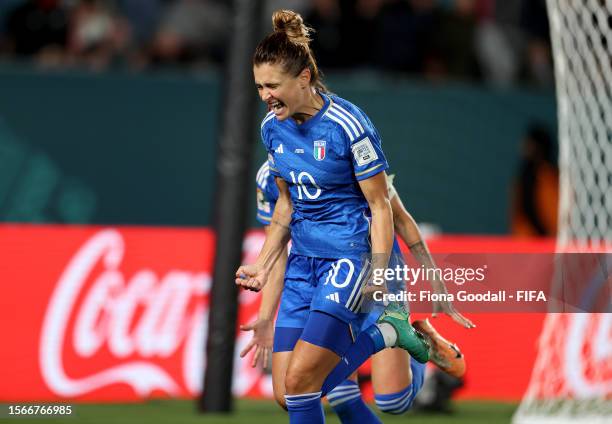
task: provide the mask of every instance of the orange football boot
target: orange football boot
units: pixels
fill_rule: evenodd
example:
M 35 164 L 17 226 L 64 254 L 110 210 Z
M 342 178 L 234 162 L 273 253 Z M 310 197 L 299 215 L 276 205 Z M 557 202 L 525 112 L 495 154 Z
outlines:
M 429 360 L 437 366 L 443 371 L 454 377 L 461 378 L 465 373 L 466 366 L 464 356 L 456 345 L 448 341 L 441 336 L 430 323 L 428 319 L 423 320 L 417 320 L 412 323 L 413 327 L 424 336 L 429 343 L 430 347 L 430 356 Z

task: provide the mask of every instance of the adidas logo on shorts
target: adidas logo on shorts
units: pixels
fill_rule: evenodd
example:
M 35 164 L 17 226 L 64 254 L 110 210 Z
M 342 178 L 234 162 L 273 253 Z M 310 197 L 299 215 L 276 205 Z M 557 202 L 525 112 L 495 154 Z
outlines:
M 339 299 L 339 295 L 338 292 L 333 292 L 335 293 L 330 294 L 324 297 L 327 299 L 333 301 L 337 303 L 340 303 Z

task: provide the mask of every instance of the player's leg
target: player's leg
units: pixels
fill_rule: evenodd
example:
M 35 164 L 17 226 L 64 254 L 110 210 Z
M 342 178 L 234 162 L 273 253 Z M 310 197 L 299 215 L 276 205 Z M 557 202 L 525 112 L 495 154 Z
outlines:
M 386 349 L 372 356 L 371 360 L 372 376 L 372 385 L 375 393 L 386 394 L 397 392 L 406 388 L 412 381 L 412 373 L 410 369 L 410 355 L 405 351 L 401 349 Z
M 321 385 L 326 376 L 335 366 L 340 359 L 338 355 L 330 349 L 332 347 L 329 338 L 324 338 L 321 343 L 326 342 L 327 347 L 312 344 L 301 339 L 297 343 L 290 359 L 285 380 L 286 393 L 285 398 L 290 420 L 294 424 L 315 424 L 324 422 L 324 418 L 321 403 Z M 322 329 L 328 334 L 332 332 L 330 325 Z M 325 322 L 325 320 L 317 320 L 317 326 Z M 312 312 L 309 321 L 314 317 Z M 308 323 L 304 331 L 310 327 Z
M 358 278 L 360 269 L 351 260 L 345 259 L 335 261 L 312 258 L 311 268 L 317 282 L 308 321 L 291 357 L 284 386 L 287 391 L 286 400 L 291 422 L 306 422 L 311 423 L 322 422 L 323 418 L 320 407 L 321 388 L 328 374 L 336 367 L 342 356 L 353 342 L 352 332 L 349 323 L 357 318 L 357 314 L 352 310 L 358 307 L 361 280 Z M 338 383 L 346 379 L 352 373 L 347 373 Z
M 405 351 L 398 349 L 385 349 L 372 357 L 372 380 L 376 403 L 379 409 L 383 412 L 391 414 L 402 414 L 408 410 L 411 406 L 424 381 L 425 364 L 419 362 L 415 360 Z
M 377 423 L 379 421 L 362 399 L 361 392 L 358 383 L 357 374 L 356 372 L 347 379 L 341 383 L 332 390 L 327 395 L 328 402 L 338 417 L 342 424 L 346 424 L 370 422 Z M 275 352 L 272 357 L 272 376 L 273 388 L 275 399 L 280 406 L 286 410 L 285 396 L 286 392 L 285 385 L 285 378 L 289 362 L 292 352 Z M 368 421 L 368 416 L 372 416 Z
M 331 407 L 338 416 L 340 420 L 343 424 L 376 423 L 380 423 L 380 421 L 365 403 L 362 398 L 360 389 L 358 384 L 357 371 L 350 376 L 350 377 L 339 384 L 327 394 L 327 398 Z
M 362 423 L 366 422 L 375 423 L 379 422 L 361 398 L 361 393 L 357 381 L 357 374 L 355 373 L 327 395 L 328 401 L 343 424 Z M 282 408 L 286 409 L 285 396 L 286 392 L 285 381 L 288 365 L 295 346 L 302 332 L 302 328 L 282 327 L 277 327 L 275 333 L 274 352 L 272 356 L 272 379 L 274 395 L 277 402 Z M 280 322 L 286 321 L 288 310 L 292 310 L 292 314 L 294 318 L 302 315 L 301 311 L 288 307 L 297 303 L 290 300 L 296 298 L 291 295 L 285 295 L 285 301 L 281 302 L 281 306 L 279 314 Z M 292 293 L 292 286 L 290 282 L 287 293 Z
M 385 348 L 397 345 L 413 351 L 425 363 L 428 355 L 428 345 L 409 323 L 407 312 L 396 305 L 386 309 L 379 321 L 360 334 L 352 345 L 350 328 L 348 324 L 355 320 L 363 297 L 362 290 L 365 280 L 366 270 L 361 270 L 360 262 L 344 259 L 334 261 L 323 259 L 312 259 L 312 269 L 317 277 L 318 284 L 314 295 L 309 318 L 300 340 L 297 344 L 291 357 L 285 381 L 287 408 L 292 422 L 322 422 L 323 417 L 320 407 L 320 401 L 322 390 L 326 393 L 348 377 L 353 372 L 371 355 Z
M 413 375 L 410 367 L 411 361 L 410 355 L 405 350 L 399 349 L 385 349 L 372 356 L 372 380 L 376 403 L 381 411 L 389 413 L 401 413 L 408 409 L 412 401 L 406 399 L 411 396 L 408 393 L 412 387 L 415 395 L 421 387 L 413 387 Z M 361 328 L 364 329 L 373 324 L 379 319 L 381 314 L 384 309 L 383 305 L 375 304 L 370 304 L 365 307 L 370 311 L 363 314 L 363 322 Z M 417 378 L 414 382 L 418 385 L 419 379 Z
M 310 311 L 310 305 L 314 291 L 314 286 L 309 268 L 308 259 L 298 255 L 290 254 L 287 263 L 283 290 L 275 326 L 274 341 L 272 359 L 272 379 L 274 395 L 277 402 L 283 409 L 287 409 L 285 401 L 286 390 L 285 381 L 287 370 L 291 356 L 296 344 L 300 337 L 308 319 Z
M 275 399 L 280 406 L 286 409 L 285 396 L 286 392 L 285 385 L 285 379 L 290 357 L 307 321 L 313 292 L 309 287 L 308 281 L 310 276 L 304 274 L 303 258 L 292 256 L 289 261 L 294 264 L 287 271 L 285 278 L 285 284 L 276 323 L 274 345 L 272 359 L 272 380 Z M 328 400 L 343 424 L 348 424 L 356 422 L 364 422 L 360 418 L 371 412 L 362 400 L 355 373 L 352 377 L 341 384 L 337 391 L 328 395 Z
M 287 369 L 292 352 L 290 351 L 284 351 L 282 352 L 274 352 L 272 355 L 272 377 L 273 391 L 276 402 L 284 409 L 286 410 L 285 396 L 286 392 L 285 387 L 285 378 Z
M 382 412 L 394 414 L 401 414 L 409 409 L 416 395 L 422 386 L 424 374 L 425 364 L 422 364 L 411 358 L 407 351 L 399 349 L 386 349 L 372 356 L 372 382 L 377 406 Z M 367 307 L 371 310 L 364 319 L 363 328 L 376 321 L 380 318 L 382 305 L 372 304 Z M 403 289 L 404 285 L 403 280 L 393 284 L 388 284 L 388 288 L 393 292 Z M 398 255 L 396 261 L 404 258 Z
M 381 411 L 392 414 L 402 414 L 410 408 L 415 397 L 423 385 L 424 379 L 425 365 L 420 363 L 409 357 L 406 352 L 395 349 L 386 349 L 372 357 L 372 379 L 376 403 Z M 430 345 L 430 361 L 447 373 L 456 377 L 461 377 L 465 370 L 465 360 L 457 346 L 444 339 L 427 320 L 414 322 L 413 326 L 426 337 Z
M 320 405 L 321 387 L 326 376 L 337 364 L 340 360 L 340 355 L 352 342 L 351 333 L 348 325 L 339 319 L 323 312 L 317 311 L 312 311 L 301 338 L 296 345 L 290 360 L 285 385 L 287 392 L 286 401 L 291 423 L 315 423 L 322 422 L 323 418 Z M 380 423 L 379 419 L 373 414 L 361 399 L 359 389 L 355 382 L 345 383 L 345 388 L 340 391 L 340 395 L 351 393 L 342 400 L 348 401 L 340 409 L 337 404 L 336 409 L 342 422 L 346 424 L 359 423 L 367 424 L 372 423 Z
M 394 322 L 378 322 L 359 334 L 355 341 L 346 352 L 338 364 L 326 379 L 322 387 L 323 396 L 329 392 L 352 373 L 371 356 L 388 347 L 400 347 L 410 353 L 415 352 L 419 355 L 422 364 L 428 360 L 428 349 L 427 344 L 408 322 L 408 313 L 401 314 L 397 311 L 392 311 L 396 316 Z
M 284 388 L 286 392 L 285 401 L 291 424 L 310 424 L 323 423 L 324 419 L 321 401 L 321 385 L 324 378 L 340 359 L 336 351 L 343 352 L 350 343 L 350 333 L 345 323 L 327 315 L 310 312 L 302 333 L 292 352 L 286 372 Z M 298 275 L 309 281 L 314 281 L 316 286 L 316 275 L 313 258 L 296 255 L 288 264 L 287 275 Z
M 346 350 L 337 352 L 343 359 L 326 379 L 323 385 L 322 390 L 324 395 L 344 381 L 372 354 L 385 347 L 385 334 L 374 325 L 366 331 L 359 333 L 364 315 L 358 313 L 363 300 L 363 289 L 367 281 L 366 277 L 369 272 L 369 263 L 364 264 L 360 258 L 342 258 L 335 260 L 318 260 L 316 267 L 318 283 L 313 300 L 312 307 L 314 311 L 332 316 L 348 324 L 351 337 L 359 334 L 354 342 Z M 383 329 L 388 339 L 395 338 L 395 331 L 390 326 L 384 325 Z M 396 341 L 388 340 L 389 344 Z

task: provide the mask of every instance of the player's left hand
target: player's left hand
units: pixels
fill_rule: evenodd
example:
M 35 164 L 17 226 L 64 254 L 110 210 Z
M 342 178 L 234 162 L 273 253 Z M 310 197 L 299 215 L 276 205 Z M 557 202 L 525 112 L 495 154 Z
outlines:
M 460 325 L 466 328 L 473 328 L 477 326 L 472 321 L 465 317 L 456 310 L 452 302 L 445 300 L 441 300 L 432 302 L 433 309 L 432 316 L 435 319 L 439 313 L 443 313 L 447 315 Z M 432 280 L 431 283 L 433 289 L 436 294 L 446 294 L 448 293 L 444 282 L 437 280 Z
M 255 352 L 252 359 L 251 364 L 252 367 L 256 367 L 260 359 L 262 360 L 263 368 L 267 368 L 271 357 L 274 335 L 274 331 L 273 322 L 268 319 L 259 319 L 249 324 L 239 326 L 242 331 L 253 331 L 253 337 L 246 347 L 241 351 L 240 356 L 241 358 L 245 357 L 255 346 Z
M 455 309 L 453 304 L 449 301 L 434 301 L 433 304 L 433 308 L 432 317 L 435 318 L 437 317 L 438 313 L 443 313 L 447 315 L 460 325 L 466 328 L 475 328 L 476 326 L 472 321 L 465 317 L 461 314 Z

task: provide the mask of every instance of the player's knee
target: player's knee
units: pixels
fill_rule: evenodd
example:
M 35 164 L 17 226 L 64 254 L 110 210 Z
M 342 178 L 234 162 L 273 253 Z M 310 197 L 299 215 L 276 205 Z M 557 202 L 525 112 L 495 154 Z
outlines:
M 285 393 L 275 393 L 274 396 L 276 401 L 279 406 L 285 410 L 287 410 L 286 402 L 285 397 Z
M 306 385 L 304 379 L 307 379 L 307 375 L 305 373 L 296 370 L 292 371 L 288 371 L 285 380 L 285 385 L 287 394 L 296 394 L 303 393 Z
M 395 415 L 402 414 L 409 410 L 412 405 L 416 393 L 413 393 L 413 388 L 411 384 L 405 389 L 396 393 L 386 394 L 375 394 L 375 401 L 377 406 L 382 412 Z
M 312 377 L 314 370 L 311 370 L 299 368 L 292 368 L 287 371 L 285 379 L 285 388 L 287 394 L 297 394 L 313 392 L 321 389 L 314 387 L 313 382 L 313 377 Z

